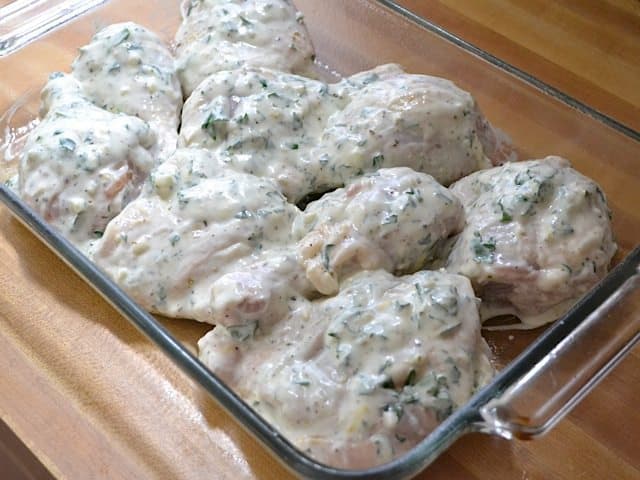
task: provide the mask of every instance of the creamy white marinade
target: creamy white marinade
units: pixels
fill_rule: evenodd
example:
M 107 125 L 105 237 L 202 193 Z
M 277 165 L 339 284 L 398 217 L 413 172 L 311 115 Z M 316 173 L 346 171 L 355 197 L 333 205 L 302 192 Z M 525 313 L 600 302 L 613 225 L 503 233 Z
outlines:
M 177 76 L 175 62 L 170 52 L 161 40 L 153 33 L 141 26 L 131 22 L 112 24 L 98 32 L 87 45 L 80 48 L 78 57 L 73 61 L 71 75 L 80 82 L 86 96 L 97 106 L 115 113 L 124 113 L 141 118 L 150 124 L 158 139 L 161 159 L 167 157 L 176 147 L 182 100 L 180 85 Z
M 491 161 L 501 161 L 501 157 L 491 149 L 483 149 L 483 145 L 491 146 L 492 130 L 480 112 L 472 96 L 447 79 L 423 75 L 405 73 L 398 65 L 384 65 L 348 78 L 330 88 L 334 95 L 348 96 L 349 102 L 330 117 L 317 147 L 310 156 L 321 164 L 316 183 L 335 186 L 365 172 L 388 167 L 405 166 L 429 174 L 445 186 L 474 171 L 491 166 Z
M 279 71 L 310 75 L 313 70 L 314 51 L 301 15 L 289 0 L 184 0 L 181 7 L 183 20 L 176 35 L 176 49 L 179 74 L 185 96 L 189 96 L 204 79 L 214 72 L 232 70 L 245 66 L 268 67 Z
M 52 75 L 42 92 L 41 121 L 28 137 L 20 158 L 18 189 L 21 198 L 64 235 L 85 252 L 89 250 L 93 242 L 101 237 L 108 222 L 120 212 L 128 202 L 137 196 L 155 161 L 156 138 L 148 124 L 138 118 L 123 114 L 114 114 L 97 107 L 85 96 L 79 83 L 69 75 L 58 73 Z
M 342 468 L 361 468 L 384 463 L 413 447 L 456 408 L 464 404 L 476 390 L 488 381 L 493 371 L 488 360 L 488 349 L 481 336 L 476 297 L 466 277 L 439 272 L 421 272 L 400 278 L 380 270 L 355 274 L 342 284 L 340 292 L 334 297 L 292 307 L 288 318 L 270 327 L 257 322 L 231 327 L 217 327 L 199 341 L 200 356 L 207 365 L 300 448 L 319 460 Z
M 467 223 L 464 230 L 457 239 L 446 262 L 446 270 L 466 276 L 472 280 L 476 292 L 481 299 L 485 317 L 501 314 L 514 314 L 523 322 L 523 326 L 534 327 L 557 319 L 584 293 L 594 285 L 605 275 L 616 249 L 610 222 L 610 213 L 604 194 L 596 183 L 572 169 L 568 161 L 559 157 L 548 157 L 540 160 L 513 163 L 476 173 L 462 179 L 452 186 L 452 192 L 460 198 L 465 208 Z
M 242 68 L 234 70 L 215 73 L 202 82 L 185 103 L 182 115 L 182 128 L 180 134 L 180 143 L 186 146 L 213 149 L 217 154 L 221 167 L 274 179 L 288 199 L 295 202 L 315 189 L 318 163 L 306 158 L 307 153 L 316 143 L 324 127 L 327 117 L 341 105 L 341 99 L 330 95 L 326 84 L 312 79 L 267 69 Z
M 317 201 L 310 203 L 294 223 L 294 237 L 301 237 L 297 247 L 308 279 L 318 291 L 326 295 L 336 294 L 340 280 L 357 271 L 383 269 L 396 274 L 411 273 L 424 268 L 435 258 L 439 247 L 445 239 L 461 230 L 464 225 L 464 212 L 459 200 L 427 174 L 419 173 L 405 167 L 381 169 L 374 173 L 350 181 L 345 187 L 324 195 Z
M 70 75 L 55 75 L 43 92 L 43 119 L 29 139 L 21 161 L 19 193 L 51 223 L 92 256 L 93 260 L 144 307 L 156 313 L 213 323 L 217 326 L 199 342 L 201 359 L 300 448 L 328 464 L 356 469 L 384 463 L 409 450 L 489 379 L 492 373 L 480 328 L 477 293 L 484 298 L 482 309 L 518 314 L 527 325 L 537 325 L 542 315 L 554 315 L 603 275 L 614 250 L 605 198 L 597 186 L 556 158 L 473 172 L 502 162 L 507 155 L 471 95 L 445 79 L 406 73 L 396 65 L 383 65 L 330 84 L 305 77 L 313 68 L 313 50 L 299 12 L 286 0 L 191 0 L 182 3 L 183 22 L 176 37 L 177 64 L 156 35 L 131 22 L 107 27 L 82 48 Z M 447 262 L 448 271 L 424 271 L 435 261 Z M 440 247 L 456 233 L 449 252 Z M 295 206 L 315 197 L 304 211 Z M 181 117 L 182 93 L 188 96 Z M 443 186 L 460 179 L 450 190 Z
M 257 262 L 262 256 L 262 252 L 287 243 L 290 238 L 291 225 L 299 209 L 287 202 L 272 180 L 230 170 L 211 171 L 211 152 L 200 149 L 178 149 L 169 159 L 152 172 L 148 188 L 109 224 L 95 249 L 93 260 L 143 306 L 152 311 L 174 317 L 190 318 L 215 324 L 223 321 L 214 309 L 220 303 L 215 282 L 240 264 Z
M 248 67 L 215 73 L 202 82 L 186 102 L 182 114 L 181 145 L 214 149 L 225 167 L 276 180 L 286 197 L 293 202 L 343 185 L 349 180 L 382 168 L 406 166 L 431 175 L 441 183 L 447 184 L 481 168 L 492 165 L 483 150 L 483 143 L 492 146 L 492 130 L 478 109 L 472 96 L 445 79 L 406 73 L 397 65 L 386 65 L 353 76 L 335 84 L 329 84 L 299 76 L 261 68 Z M 489 148 L 493 162 L 503 157 Z

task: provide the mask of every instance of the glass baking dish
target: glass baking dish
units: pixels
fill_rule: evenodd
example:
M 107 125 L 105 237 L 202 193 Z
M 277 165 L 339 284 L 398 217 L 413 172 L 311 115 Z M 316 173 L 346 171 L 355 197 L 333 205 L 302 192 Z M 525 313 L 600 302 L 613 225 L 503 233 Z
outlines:
M 575 168 L 598 181 L 607 194 L 614 216 L 614 229 L 619 247 L 614 271 L 578 303 L 567 316 L 542 332 L 485 332 L 500 372 L 494 380 L 408 454 L 388 464 L 364 471 L 343 471 L 320 465 L 295 449 L 204 367 L 184 344 L 152 316 L 142 310 L 80 253 L 42 221 L 5 186 L 0 186 L 0 198 L 11 212 L 194 379 L 242 425 L 270 449 L 281 462 L 300 476 L 316 478 L 370 478 L 409 477 L 420 471 L 465 432 L 479 431 L 509 438 L 532 438 L 548 430 L 600 380 L 640 339 L 639 249 L 634 249 L 640 230 L 640 188 L 640 172 L 634 167 L 640 155 L 640 135 L 489 56 L 388 1 L 360 0 L 294 1 L 303 12 L 321 64 L 344 75 L 389 62 L 399 63 L 409 71 L 447 77 L 474 94 L 484 114 L 512 139 L 521 158 L 538 158 L 552 153 L 570 158 Z M 67 69 L 80 46 L 88 42 L 97 29 L 114 22 L 132 20 L 149 27 L 170 42 L 180 20 L 177 0 L 124 1 L 92 2 L 19 1 L 9 4 L 0 14 L 0 63 L 3 87 L 0 96 L 0 125 L 3 131 L 2 181 L 11 173 L 15 159 L 15 144 L 5 142 L 19 138 L 38 112 L 38 93 L 50 71 Z M 78 16 L 101 2 L 105 5 Z

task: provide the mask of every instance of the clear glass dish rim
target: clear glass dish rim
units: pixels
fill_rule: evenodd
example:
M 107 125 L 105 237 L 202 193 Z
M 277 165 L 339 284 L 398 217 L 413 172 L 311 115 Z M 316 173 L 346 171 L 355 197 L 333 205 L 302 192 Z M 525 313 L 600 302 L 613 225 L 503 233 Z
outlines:
M 280 462 L 294 473 L 306 478 L 329 479 L 364 479 L 407 478 L 419 473 L 458 438 L 467 432 L 483 430 L 480 409 L 514 384 L 585 320 L 591 312 L 608 298 L 630 277 L 636 273 L 636 267 L 640 261 L 640 246 L 634 249 L 595 287 L 580 300 L 564 317 L 553 324 L 495 376 L 493 380 L 446 420 L 426 438 L 402 457 L 381 466 L 360 470 L 346 470 L 329 467 L 317 462 L 298 450 L 211 372 L 157 320 L 138 305 L 74 246 L 54 230 L 7 186 L 0 183 L 0 201 L 6 205 L 11 213 L 124 316 L 132 324 L 156 345 L 179 367 L 200 385 L 205 391 L 243 427 L 269 449 Z M 514 76 L 545 94 L 597 120 L 631 139 L 640 142 L 640 133 L 583 103 L 520 69 L 469 43 L 426 19 L 415 14 L 391 0 L 371 0 L 406 18 L 409 21 L 491 64 L 499 70 Z

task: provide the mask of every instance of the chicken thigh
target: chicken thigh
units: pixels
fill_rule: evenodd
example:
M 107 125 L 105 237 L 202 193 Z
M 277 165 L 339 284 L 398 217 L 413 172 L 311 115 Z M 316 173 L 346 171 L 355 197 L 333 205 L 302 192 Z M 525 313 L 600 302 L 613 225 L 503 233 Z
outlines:
M 20 158 L 18 187 L 21 198 L 41 215 L 48 222 L 83 251 L 88 252 L 95 240 L 101 237 L 108 222 L 139 194 L 143 183 L 155 163 L 156 138 L 149 125 L 136 117 L 108 112 L 93 105 L 85 95 L 79 83 L 69 75 L 58 73 L 52 75 L 42 92 L 41 122 L 29 135 Z
M 383 65 L 346 79 L 332 87 L 332 92 L 348 96 L 349 103 L 330 117 L 317 147 L 310 156 L 322 163 L 318 183 L 336 186 L 355 176 L 381 168 L 404 166 L 429 174 L 442 184 L 446 185 L 479 169 L 488 167 L 503 160 L 494 150 L 489 138 L 493 131 L 480 112 L 472 96 L 447 79 L 423 75 L 406 73 L 396 65 Z M 495 156 L 490 159 L 486 157 L 490 154 Z
M 382 269 L 398 274 L 411 273 L 423 268 L 435 257 L 439 247 L 446 238 L 461 231 L 464 224 L 464 212 L 459 200 L 427 174 L 417 172 L 405 167 L 382 169 L 349 182 L 345 187 L 326 194 L 316 201 L 309 204 L 303 213 L 294 223 L 294 237 L 305 236 L 297 243 L 301 260 L 305 266 L 307 277 L 317 290 L 325 295 L 336 294 L 341 279 L 356 271 Z
M 95 250 L 93 260 L 146 309 L 172 317 L 184 317 L 212 323 L 224 322 L 224 316 L 236 307 L 243 309 L 265 308 L 263 297 L 261 304 L 244 302 L 237 295 L 218 287 L 223 276 L 252 264 L 268 270 L 262 274 L 252 270 L 254 283 L 263 277 L 266 283 L 262 288 L 266 291 L 273 283 L 274 269 L 290 273 L 287 260 L 260 263 L 264 251 L 277 247 L 289 241 L 292 223 L 298 212 L 297 208 L 287 202 L 272 181 L 233 171 L 208 172 L 212 153 L 196 149 L 178 149 L 171 158 L 152 172 L 150 185 L 145 192 L 109 224 Z
M 206 79 L 186 102 L 182 117 L 181 145 L 214 149 L 227 168 L 275 179 L 289 201 L 297 203 L 313 194 L 319 194 L 341 186 L 352 179 L 381 168 L 404 166 L 432 175 L 438 182 L 446 184 L 476 170 L 492 165 L 483 150 L 483 144 L 492 130 L 477 108 L 471 95 L 444 79 L 405 73 L 397 65 L 386 65 L 351 77 L 335 84 L 329 84 L 267 69 L 246 68 L 214 74 Z M 500 161 L 503 157 L 497 156 L 491 160 Z
M 183 21 L 176 35 L 176 49 L 179 74 L 185 96 L 189 96 L 206 77 L 216 72 L 236 69 L 242 66 L 266 67 L 285 72 L 290 72 L 310 76 L 313 69 L 314 51 L 303 21 L 302 15 L 289 0 L 185 0 L 182 5 Z
M 237 70 L 216 73 L 207 78 L 184 104 L 180 141 L 183 146 L 214 149 L 223 168 L 229 168 L 263 177 L 274 179 L 289 200 L 295 202 L 316 188 L 315 181 L 318 171 L 318 164 L 304 157 L 320 136 L 328 115 L 335 111 L 340 100 L 329 95 L 327 84 L 299 76 L 266 69 L 242 68 Z
M 338 295 L 324 300 L 291 304 L 289 317 L 271 326 L 264 327 L 258 322 L 249 326 L 217 327 L 199 341 L 200 359 L 299 448 L 319 460 L 336 467 L 361 468 L 384 463 L 411 449 L 455 409 L 466 402 L 490 378 L 492 371 L 487 355 L 487 347 L 481 336 L 476 299 L 467 278 L 440 272 L 421 272 L 405 277 L 396 277 L 383 271 L 357 273 L 343 284 Z
M 150 124 L 157 136 L 160 150 L 159 157 L 164 161 L 176 148 L 182 101 L 182 96 L 173 57 L 165 45 L 154 33 L 135 23 L 128 22 L 111 25 L 98 32 L 92 39 L 90 43 L 80 48 L 79 55 L 72 65 L 72 75 L 80 82 L 87 97 L 97 106 L 115 113 L 124 113 L 141 118 Z
M 446 263 L 447 271 L 464 275 L 471 279 L 476 292 L 482 299 L 482 313 L 485 318 L 500 314 L 513 314 L 521 320 L 524 327 L 535 327 L 557 319 L 582 295 L 605 275 L 616 248 L 611 229 L 610 212 L 603 193 L 596 183 L 572 169 L 568 161 L 559 157 L 548 157 L 544 159 L 514 163 L 475 173 L 455 183 L 450 189 L 462 200 L 468 222 L 456 241 Z

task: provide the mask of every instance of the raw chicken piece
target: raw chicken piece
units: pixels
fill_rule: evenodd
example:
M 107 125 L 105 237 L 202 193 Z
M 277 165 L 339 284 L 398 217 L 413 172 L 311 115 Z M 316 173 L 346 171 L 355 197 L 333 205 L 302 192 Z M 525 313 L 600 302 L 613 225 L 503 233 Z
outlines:
M 41 122 L 29 135 L 22 153 L 19 166 L 19 192 L 22 199 L 39 213 L 48 222 L 86 253 L 95 240 L 101 236 L 108 222 L 139 194 L 142 184 L 153 166 L 156 138 L 147 123 L 132 116 L 111 113 L 96 107 L 84 96 L 81 86 L 70 76 L 59 73 L 52 75 L 42 92 Z
M 79 55 L 72 65 L 72 75 L 79 80 L 87 97 L 97 106 L 115 113 L 124 113 L 138 117 L 148 122 L 158 137 L 161 160 L 166 159 L 176 148 L 182 101 L 182 95 L 173 57 L 161 40 L 153 33 L 141 26 L 131 22 L 110 25 L 96 34 L 89 44 L 80 48 Z
M 482 310 L 484 319 L 501 314 L 515 314 L 523 323 L 522 327 L 535 327 L 557 319 L 583 294 L 605 275 L 616 248 L 610 224 L 610 212 L 603 193 L 596 183 L 572 169 L 568 161 L 559 157 L 548 157 L 544 159 L 509 164 L 473 174 L 454 184 L 451 189 L 462 200 L 467 218 L 467 225 L 455 243 L 445 267 L 448 271 L 465 275 L 471 279 L 476 293 L 483 299 Z
M 486 345 L 481 336 L 476 299 L 467 278 L 440 272 L 420 272 L 403 278 L 381 271 L 358 273 L 345 282 L 337 296 L 322 301 L 290 303 L 290 317 L 266 328 L 259 322 L 231 327 L 216 327 L 199 341 L 200 359 L 298 447 L 320 461 L 342 468 L 361 468 L 384 463 L 411 449 L 455 409 L 466 402 L 492 375 Z
M 315 188 L 315 180 L 319 164 L 305 159 L 305 154 L 320 136 L 328 115 L 334 111 L 339 100 L 329 95 L 327 84 L 298 76 L 266 69 L 242 68 L 237 70 L 216 73 L 207 78 L 184 104 L 180 143 L 186 146 L 212 149 L 216 151 L 222 167 L 275 179 L 289 201 L 297 201 Z
M 213 282 L 211 286 L 212 303 L 216 324 L 238 329 L 238 330 L 256 328 L 258 323 L 264 328 L 276 323 L 287 317 L 298 304 L 306 302 L 306 297 L 314 295 L 314 290 L 305 277 L 295 251 L 286 247 L 263 250 L 258 254 L 241 260 L 228 266 L 226 273 Z
M 289 201 L 297 203 L 311 195 L 326 192 L 366 173 L 389 167 L 406 166 L 433 176 L 443 184 L 490 164 L 483 152 L 482 142 L 492 130 L 477 109 L 471 96 L 444 79 L 404 73 L 397 65 L 388 65 L 357 74 L 339 83 L 330 85 L 298 76 L 265 69 L 245 68 L 215 74 L 206 79 L 185 103 L 182 118 L 181 145 L 214 149 L 225 167 L 276 180 Z
M 298 244 L 301 259 L 304 263 L 307 276 L 316 289 L 326 295 L 337 293 L 340 279 L 356 271 L 382 269 L 398 274 L 411 273 L 423 268 L 434 258 L 439 247 L 446 238 L 461 231 L 464 224 L 464 212 L 461 204 L 456 197 L 427 174 L 417 172 L 405 167 L 383 169 L 350 182 L 343 188 L 327 194 L 309 205 L 294 224 L 294 236 L 304 236 Z
M 360 174 L 382 168 L 405 166 L 431 175 L 439 182 L 446 185 L 481 168 L 492 166 L 485 154 L 498 154 L 492 150 L 483 153 L 483 143 L 491 146 L 488 138 L 494 133 L 479 110 L 471 94 L 460 89 L 448 80 L 431 76 L 405 73 L 396 65 L 383 65 L 367 72 L 363 72 L 332 86 L 332 91 L 349 96 L 351 102 L 330 117 L 318 147 L 311 156 L 323 162 L 318 184 L 339 185 Z M 502 158 L 495 157 L 494 161 L 499 162 Z
M 290 0 L 185 0 L 182 5 L 183 21 L 176 35 L 176 47 L 180 78 L 185 96 L 189 96 L 204 79 L 213 73 L 245 66 L 267 67 L 276 70 L 310 76 L 313 69 L 314 51 L 301 15 Z
M 173 317 L 184 317 L 212 323 L 223 322 L 225 314 L 233 310 L 233 304 L 243 303 L 218 285 L 224 275 L 237 271 L 247 264 L 256 263 L 257 268 L 272 268 L 268 261 L 263 267 L 259 263 L 264 251 L 287 242 L 290 236 L 291 224 L 298 212 L 295 206 L 288 204 L 273 182 L 250 175 L 231 171 L 207 172 L 212 155 L 209 151 L 194 149 L 178 149 L 171 158 L 151 173 L 151 187 L 109 224 L 94 253 L 94 261 L 146 309 Z M 275 274 L 270 270 L 262 274 L 253 270 L 254 282 L 263 277 L 271 283 Z M 283 260 L 272 267 L 289 272 L 287 260 Z M 219 299 L 220 291 L 226 296 Z M 215 311 L 218 305 L 223 312 Z

